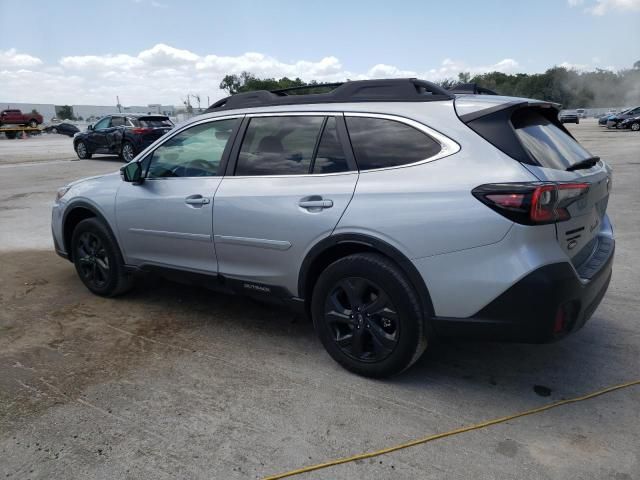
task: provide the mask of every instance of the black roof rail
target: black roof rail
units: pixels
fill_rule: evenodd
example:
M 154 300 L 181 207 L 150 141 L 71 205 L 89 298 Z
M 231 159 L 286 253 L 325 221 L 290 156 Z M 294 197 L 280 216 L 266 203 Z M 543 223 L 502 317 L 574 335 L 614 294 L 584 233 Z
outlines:
M 453 86 L 448 89 L 448 92 L 455 94 L 478 94 L 495 95 L 499 95 L 496 92 L 486 88 L 480 86 L 476 83 L 460 83 Z
M 209 107 L 205 113 L 209 113 L 224 110 L 268 106 L 304 104 L 362 102 L 421 102 L 450 100 L 454 98 L 452 93 L 433 83 L 413 78 L 391 79 L 348 81 L 343 83 L 311 85 L 273 91 L 262 90 L 236 94 L 220 100 Z M 286 93 L 291 91 L 336 86 L 328 93 L 299 94 L 289 95 Z

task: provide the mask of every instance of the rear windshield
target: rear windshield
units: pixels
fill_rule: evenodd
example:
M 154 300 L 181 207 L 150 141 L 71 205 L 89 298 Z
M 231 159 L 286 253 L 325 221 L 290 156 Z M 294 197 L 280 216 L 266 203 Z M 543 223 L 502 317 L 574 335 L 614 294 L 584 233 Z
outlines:
M 511 119 L 517 135 L 526 151 L 543 167 L 565 170 L 572 165 L 593 156 L 569 135 L 540 113 L 532 110 L 516 111 Z
M 134 126 L 139 127 L 148 128 L 169 127 L 173 127 L 173 124 L 169 118 L 165 117 L 142 117 L 140 118 L 132 118 L 131 120 Z

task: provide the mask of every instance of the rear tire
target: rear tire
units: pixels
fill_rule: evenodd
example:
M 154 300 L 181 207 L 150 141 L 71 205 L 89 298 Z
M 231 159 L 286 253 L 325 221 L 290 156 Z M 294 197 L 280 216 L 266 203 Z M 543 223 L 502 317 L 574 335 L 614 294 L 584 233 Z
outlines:
M 58 132 L 57 128 L 53 127 L 51 130 L 52 135 L 53 134 L 57 134 Z
M 403 273 L 392 261 L 381 255 L 373 253 L 362 253 L 347 256 L 329 265 L 321 274 L 313 291 L 311 308 L 314 327 L 327 352 L 346 369 L 360 375 L 377 378 L 386 377 L 400 373 L 411 366 L 423 353 L 427 344 L 423 316 L 417 294 Z
M 79 141 L 76 145 L 75 149 L 77 154 L 78 158 L 83 159 L 89 159 L 93 156 L 92 155 L 89 151 L 87 146 L 83 141 Z
M 31 119 L 28 124 L 29 127 L 33 128 L 37 128 L 38 124 L 38 123 L 35 119 Z
M 128 141 L 125 141 L 122 146 L 121 155 L 120 155 L 123 160 L 128 163 L 135 158 L 135 151 L 134 147 L 132 143 Z
M 91 292 L 101 296 L 112 297 L 124 293 L 133 287 L 133 278 L 125 271 L 123 259 L 116 241 L 109 229 L 99 220 L 95 218 L 88 218 L 78 223 L 73 232 L 71 244 L 73 261 L 80 279 Z
M 630 129 L 633 131 L 640 131 L 640 122 L 635 122 L 630 125 Z

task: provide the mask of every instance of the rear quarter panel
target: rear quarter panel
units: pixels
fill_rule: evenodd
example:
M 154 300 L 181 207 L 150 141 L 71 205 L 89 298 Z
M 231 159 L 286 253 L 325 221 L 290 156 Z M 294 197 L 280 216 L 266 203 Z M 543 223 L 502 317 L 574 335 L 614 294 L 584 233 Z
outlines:
M 396 106 L 398 113 L 431 127 L 458 143 L 461 148 L 457 153 L 431 162 L 402 167 L 361 172 L 353 199 L 334 233 L 357 232 L 375 236 L 394 246 L 411 259 L 447 253 L 495 243 L 503 239 L 513 223 L 487 207 L 470 194 L 473 188 L 486 183 L 532 181 L 536 178 L 518 163 L 498 150 L 472 131 L 457 118 L 451 103 L 409 105 L 403 110 Z

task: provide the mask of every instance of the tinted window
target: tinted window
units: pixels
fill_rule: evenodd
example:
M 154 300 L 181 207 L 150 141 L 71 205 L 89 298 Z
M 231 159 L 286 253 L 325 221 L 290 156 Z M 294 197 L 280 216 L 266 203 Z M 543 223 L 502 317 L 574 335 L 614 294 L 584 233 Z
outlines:
M 281 115 L 277 117 L 256 117 L 251 119 L 245 134 L 238 158 L 235 174 L 240 176 L 309 174 L 314 149 L 325 117 L 301 116 L 286 117 Z
M 124 117 L 112 117 L 111 120 L 111 126 L 114 127 L 123 126 L 125 125 L 125 121 Z
M 140 118 L 132 118 L 131 121 L 134 126 L 139 127 L 148 128 L 169 127 L 173 127 L 173 124 L 169 118 L 165 117 L 142 117 Z
M 523 109 L 523 111 L 514 113 L 512 120 L 516 133 L 524 148 L 541 166 L 551 168 L 564 170 L 573 164 L 593 156 L 569 135 L 538 112 Z
M 409 164 L 424 160 L 437 154 L 441 149 L 440 144 L 422 132 L 408 125 L 396 121 L 376 118 L 354 117 L 346 117 L 349 134 L 358 166 L 362 170 L 390 167 Z
M 97 122 L 94 126 L 94 130 L 97 130 L 109 128 L 110 121 L 110 117 L 106 117 Z
M 239 124 L 240 119 L 228 119 L 194 126 L 176 135 L 157 148 L 153 153 L 147 176 L 151 178 L 174 177 L 188 177 L 213 176 L 217 175 L 221 159 L 227 143 L 232 135 L 233 129 Z
M 348 170 L 348 166 L 344 151 L 340 142 L 337 131 L 337 123 L 335 117 L 329 117 L 323 131 L 321 139 L 316 156 L 313 163 L 312 173 L 332 173 L 346 171 Z

